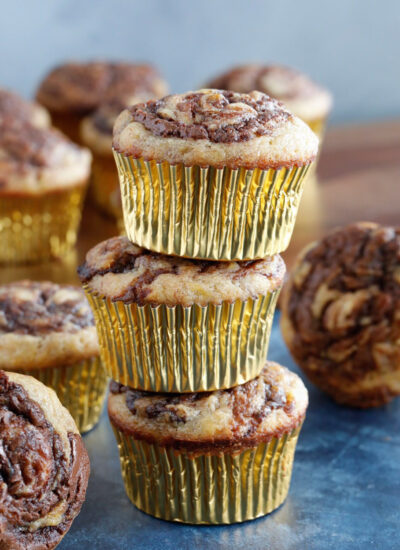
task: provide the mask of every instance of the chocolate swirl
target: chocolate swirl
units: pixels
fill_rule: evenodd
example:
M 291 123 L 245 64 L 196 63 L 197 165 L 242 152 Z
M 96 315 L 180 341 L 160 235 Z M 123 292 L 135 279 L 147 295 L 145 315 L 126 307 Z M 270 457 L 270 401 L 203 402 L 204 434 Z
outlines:
M 210 90 L 204 90 L 197 92 L 192 92 L 182 95 L 170 95 L 160 100 L 134 105 L 129 109 L 134 121 L 139 122 L 155 136 L 197 140 L 206 139 L 215 143 L 228 143 L 248 141 L 253 138 L 272 134 L 280 124 L 291 118 L 290 114 L 284 109 L 280 103 L 264 94 L 253 92 L 249 94 L 240 94 L 228 91 Z
M 94 326 L 94 319 L 88 303 L 81 288 L 68 285 L 59 285 L 48 282 L 21 281 L 16 283 L 0 286 L 0 335 L 8 333 L 36 335 L 54 332 L 77 332 L 83 328 Z
M 23 120 L 29 122 L 33 122 L 35 118 L 35 115 L 39 107 L 37 104 L 25 100 L 21 97 L 14 93 L 4 89 L 0 89 L 0 123 L 7 118 Z
M 357 384 L 370 375 L 390 373 L 399 368 L 400 358 L 400 228 L 381 227 L 375 224 L 356 224 L 334 231 L 308 250 L 295 268 L 285 295 L 284 318 L 286 314 L 293 329 L 288 344 L 295 359 L 315 383 L 333 395 L 338 400 L 346 401 L 346 397 L 340 394 L 339 384 Z M 368 406 L 371 399 L 376 405 L 390 397 L 390 391 L 382 387 L 379 395 L 360 396 L 359 402 L 355 402 L 353 396 L 351 405 Z
M 89 464 L 88 457 L 80 436 L 74 433 L 68 433 L 70 452 L 67 457 L 62 439 L 47 419 L 41 406 L 29 397 L 28 393 L 22 385 L 12 382 L 5 372 L 0 371 L 0 538 L 0 548 L 9 548 L 14 550 L 33 549 L 44 549 L 49 550 L 55 547 L 68 530 L 75 516 L 79 513 L 85 494 L 89 472 Z
M 149 97 L 159 97 L 165 93 L 166 85 L 157 70 L 151 66 L 146 64 L 142 65 L 118 62 L 90 62 L 88 63 L 68 63 L 55 68 L 49 73 L 42 83 L 37 93 L 37 99 L 42 104 L 59 111 L 70 110 L 82 113 L 87 113 L 97 108 L 100 104 L 115 100 L 127 101 L 134 95 L 149 95 Z

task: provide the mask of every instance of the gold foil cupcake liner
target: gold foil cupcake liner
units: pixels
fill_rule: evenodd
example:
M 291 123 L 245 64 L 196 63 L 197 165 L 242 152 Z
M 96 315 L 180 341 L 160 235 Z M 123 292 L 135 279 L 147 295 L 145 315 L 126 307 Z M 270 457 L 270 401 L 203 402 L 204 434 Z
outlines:
M 181 164 L 173 165 L 124 156 L 114 151 L 120 181 L 125 228 L 129 239 L 140 246 L 161 253 L 194 258 L 214 260 L 240 260 L 262 258 L 285 250 L 290 241 L 302 192 L 302 182 L 310 166 L 262 170 L 258 169 L 250 170 L 245 169 L 186 167 Z
M 85 185 L 81 185 L 71 188 L 43 193 L 39 195 L 12 196 L 0 195 L 0 263 L 25 263 L 41 261 L 45 259 L 61 257 L 70 252 L 76 242 L 85 190 Z
M 97 207 L 104 213 L 113 218 L 120 218 L 122 214 L 119 183 L 117 172 L 115 168 L 115 163 L 111 155 L 106 156 L 93 153 L 92 174 L 90 188 L 90 197 Z
M 246 521 L 268 514 L 280 506 L 288 494 L 296 445 L 301 426 L 288 433 L 252 448 L 237 453 L 203 454 L 193 456 L 184 452 L 137 440 L 113 427 L 119 449 L 122 474 L 128 497 L 137 508 L 153 516 L 166 520 L 197 524 L 227 524 Z
M 99 419 L 103 408 L 108 382 L 108 377 L 98 357 L 94 357 L 71 365 L 55 367 L 16 370 L 16 372 L 32 376 L 54 390 L 57 394 L 63 406 L 67 408 L 74 419 L 80 432 L 84 433 L 94 427 L 97 423 Z
M 257 376 L 265 364 L 273 316 L 279 292 L 275 291 L 259 298 L 207 306 L 176 307 L 126 304 L 120 301 L 115 302 L 92 293 L 86 284 L 85 290 L 94 314 L 100 346 L 102 361 L 111 378 L 125 385 L 138 389 L 156 392 L 193 392 L 229 388 L 247 381 Z

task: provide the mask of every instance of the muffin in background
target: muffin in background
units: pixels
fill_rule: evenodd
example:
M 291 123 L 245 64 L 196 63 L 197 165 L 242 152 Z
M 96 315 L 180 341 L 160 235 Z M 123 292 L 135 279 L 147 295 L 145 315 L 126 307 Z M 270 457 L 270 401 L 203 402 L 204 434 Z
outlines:
M 100 362 L 98 341 L 92 313 L 82 289 L 78 287 L 47 282 L 20 281 L 0 286 L 0 368 L 32 376 L 54 389 L 63 405 L 68 409 L 81 432 L 89 431 L 97 422 L 103 407 L 107 383 L 107 376 Z
M 53 257 L 61 257 L 68 253 L 75 244 L 81 216 L 82 205 L 90 173 L 91 155 L 88 150 L 76 145 L 55 129 L 36 127 L 29 123 L 15 118 L 8 117 L 0 120 L 0 264 L 15 263 L 26 263 L 44 260 Z
M 296 444 L 308 403 L 307 390 L 297 375 L 274 363 L 268 362 L 257 378 L 232 389 L 204 393 L 180 394 L 158 394 L 142 392 L 111 382 L 108 406 L 109 417 L 119 446 L 122 473 L 128 497 L 140 510 L 162 519 L 197 524 L 226 524 L 245 521 L 270 513 L 283 503 L 288 493 Z
M 0 420 L 1 424 L 0 441 L 2 464 L 0 511 L 1 522 L 0 537 L 0 548 L 16 550 L 41 549 L 52 550 L 60 543 L 78 514 L 84 501 L 90 470 L 89 458 L 82 439 L 70 414 L 61 404 L 54 391 L 48 388 L 34 378 L 11 372 L 0 371 Z
M 7 118 L 16 119 L 27 122 L 38 128 L 44 128 L 49 127 L 51 123 L 50 116 L 47 110 L 36 102 L 28 101 L 24 99 L 16 93 L 6 89 L 0 88 L 0 124 L 2 124 L 3 119 Z
M 54 125 L 58 127 L 74 141 L 79 143 L 80 137 L 80 124 L 83 118 L 94 111 L 104 103 L 117 100 L 126 103 L 136 96 L 146 95 L 151 90 L 151 97 L 157 97 L 165 94 L 166 90 L 164 81 L 152 67 L 146 64 L 141 65 L 127 62 L 93 61 L 84 63 L 74 62 L 68 62 L 60 65 L 51 70 L 39 85 L 36 95 L 37 101 L 47 108 L 51 115 Z
M 317 135 L 322 138 L 324 128 L 332 106 L 332 96 L 329 91 L 313 81 L 308 76 L 293 68 L 275 65 L 248 64 L 233 68 L 207 83 L 207 87 L 225 90 L 230 90 L 241 93 L 248 93 L 257 90 L 281 101 L 285 104 L 289 111 L 306 122 Z
M 400 229 L 380 226 L 373 223 L 358 223 L 337 229 L 319 241 L 311 244 L 300 255 L 282 294 L 282 307 L 281 324 L 282 334 L 293 357 L 312 382 L 335 399 L 338 403 L 362 408 L 382 405 L 400 394 Z
M 247 381 L 258 375 L 265 362 L 274 310 L 285 273 L 285 264 L 279 255 L 249 262 L 211 262 L 187 259 L 153 253 L 132 243 L 125 237 L 115 237 L 99 244 L 88 252 L 85 262 L 78 271 L 94 313 L 103 363 L 111 378 L 126 385 L 147 391 L 174 392 L 205 391 L 230 387 Z
M 125 227 L 129 239 L 141 246 L 160 253 L 209 260 L 249 260 L 265 257 L 285 250 L 290 240 L 302 191 L 302 182 L 318 151 L 318 139 L 305 123 L 288 112 L 275 100 L 259 92 L 244 94 L 211 90 L 200 90 L 132 106 L 121 113 L 114 126 L 113 146 L 120 179 Z

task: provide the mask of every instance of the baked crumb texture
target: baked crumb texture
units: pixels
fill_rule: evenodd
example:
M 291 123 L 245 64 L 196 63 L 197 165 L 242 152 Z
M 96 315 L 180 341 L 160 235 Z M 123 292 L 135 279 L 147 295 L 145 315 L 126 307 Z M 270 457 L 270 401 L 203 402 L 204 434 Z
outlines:
M 305 250 L 297 262 L 284 293 L 281 319 L 283 335 L 294 358 L 313 382 L 340 403 L 358 407 L 379 406 L 400 393 L 400 229 L 369 223 L 358 223 L 334 231 Z

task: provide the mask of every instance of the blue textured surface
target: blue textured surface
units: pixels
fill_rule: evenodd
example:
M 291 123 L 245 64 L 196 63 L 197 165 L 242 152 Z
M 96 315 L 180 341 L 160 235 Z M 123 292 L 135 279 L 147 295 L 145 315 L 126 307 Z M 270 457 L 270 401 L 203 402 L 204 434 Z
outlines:
M 400 399 L 378 410 L 360 411 L 337 406 L 330 399 L 308 384 L 310 395 L 310 407 L 298 444 L 289 497 L 279 510 L 268 516 L 252 522 L 222 527 L 197 527 L 173 524 L 152 518 L 136 510 L 125 495 L 120 473 L 117 447 L 105 414 L 98 427 L 84 437 L 93 464 L 86 503 L 59 550 L 96 549 L 107 550 L 191 550 L 196 549 L 233 550 L 247 548 L 253 550 L 354 550 L 362 549 L 399 550 L 400 544 Z M 299 372 L 290 358 L 280 336 L 278 322 L 275 318 L 270 347 L 269 357 Z

